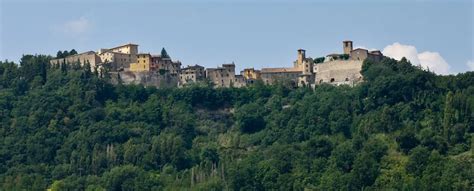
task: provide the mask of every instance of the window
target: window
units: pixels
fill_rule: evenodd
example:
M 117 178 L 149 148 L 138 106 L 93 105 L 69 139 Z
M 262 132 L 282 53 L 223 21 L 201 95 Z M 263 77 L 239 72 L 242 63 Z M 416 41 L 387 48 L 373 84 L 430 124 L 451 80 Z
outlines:
M 347 78 L 345 78 L 345 81 L 349 81 L 349 79 Z
M 330 82 L 334 82 L 336 80 L 333 78 L 331 78 Z

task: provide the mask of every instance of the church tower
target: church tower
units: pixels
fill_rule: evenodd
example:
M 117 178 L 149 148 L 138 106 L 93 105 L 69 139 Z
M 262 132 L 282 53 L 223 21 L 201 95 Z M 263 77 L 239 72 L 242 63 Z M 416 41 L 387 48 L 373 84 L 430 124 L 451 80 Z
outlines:
M 353 42 L 348 40 L 349 41 L 343 41 L 343 50 L 344 54 L 350 54 L 350 53 L 353 49 Z
M 306 59 L 305 54 L 305 50 L 303 49 L 299 49 L 298 51 L 298 55 L 295 67 L 298 68 L 302 69 L 303 67 L 303 63 L 305 60 Z

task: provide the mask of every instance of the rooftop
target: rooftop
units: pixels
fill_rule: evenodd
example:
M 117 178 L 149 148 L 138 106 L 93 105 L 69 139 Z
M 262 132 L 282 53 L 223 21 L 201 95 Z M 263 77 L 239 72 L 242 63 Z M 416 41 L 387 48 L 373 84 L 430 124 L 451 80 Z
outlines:
M 289 72 L 287 73 L 294 72 L 302 72 L 302 70 L 298 68 L 262 68 L 261 71 L 261 73 L 285 73 Z
M 123 47 L 128 46 L 138 46 L 138 44 L 129 43 L 127 44 L 121 45 L 116 47 L 110 48 L 108 49 L 114 49 Z
M 197 65 L 192 66 L 188 66 L 181 69 L 181 70 L 196 69 L 202 69 L 205 67 L 195 64 Z

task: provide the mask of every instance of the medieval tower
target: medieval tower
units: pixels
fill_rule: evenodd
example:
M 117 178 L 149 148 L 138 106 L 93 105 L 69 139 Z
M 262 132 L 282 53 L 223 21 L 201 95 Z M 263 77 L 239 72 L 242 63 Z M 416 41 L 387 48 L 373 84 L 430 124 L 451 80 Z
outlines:
M 353 42 L 351 41 L 343 41 L 343 50 L 344 54 L 348 54 L 349 55 L 353 49 Z

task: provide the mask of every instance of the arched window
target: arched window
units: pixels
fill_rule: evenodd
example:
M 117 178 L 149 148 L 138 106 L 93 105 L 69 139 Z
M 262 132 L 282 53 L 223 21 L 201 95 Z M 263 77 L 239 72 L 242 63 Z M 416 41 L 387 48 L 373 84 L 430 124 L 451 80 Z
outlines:
M 336 80 L 333 78 L 331 78 L 330 82 L 334 82 Z

